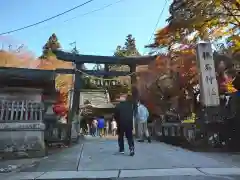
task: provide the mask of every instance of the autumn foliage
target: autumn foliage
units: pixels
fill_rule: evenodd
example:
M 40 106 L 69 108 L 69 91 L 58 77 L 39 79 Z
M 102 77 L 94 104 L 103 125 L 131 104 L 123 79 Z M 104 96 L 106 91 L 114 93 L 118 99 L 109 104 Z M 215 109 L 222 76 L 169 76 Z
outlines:
M 162 110 L 159 104 L 162 97 L 178 97 L 182 94 L 184 89 L 188 90 L 192 90 L 192 87 L 198 83 L 198 74 L 196 62 L 196 56 L 193 50 L 189 49 L 184 51 L 174 51 L 174 57 L 170 57 L 169 55 L 165 55 L 163 54 L 158 56 L 155 61 L 150 64 L 146 66 L 138 67 L 138 87 L 140 95 L 142 99 L 146 100 L 147 104 L 151 111 L 160 113 Z M 171 74 L 169 77 L 169 72 Z
M 60 92 L 59 103 L 63 103 L 67 108 L 68 106 L 68 94 L 69 90 L 73 87 L 73 76 L 70 74 L 58 74 L 56 77 L 56 90 L 57 88 Z M 58 68 L 72 69 L 73 68 L 72 63 L 56 59 L 54 56 L 51 56 L 46 59 L 42 59 L 36 60 L 40 62 L 39 63 L 36 68 L 38 69 L 53 70 L 57 69 Z
M 222 43 L 221 48 L 221 53 L 225 53 L 226 56 L 233 58 L 240 52 L 240 0 L 234 0 L 230 1 L 226 0 L 215 0 L 211 1 L 197 0 L 174 0 L 170 6 L 169 11 L 170 16 L 167 20 L 168 24 L 163 28 L 156 31 L 154 40 L 152 44 L 145 46 L 152 49 L 152 53 L 158 54 L 157 60 L 139 73 L 139 78 L 138 85 L 142 97 L 153 103 L 152 107 L 154 107 L 156 112 L 159 112 L 163 109 L 157 109 L 160 102 L 161 97 L 169 97 L 169 92 L 172 97 L 178 97 L 184 94 L 183 93 L 182 89 L 185 89 L 191 92 L 191 88 L 198 83 L 198 72 L 196 64 L 195 46 L 200 41 L 206 41 L 211 42 L 218 47 L 219 40 Z M 225 86 L 232 90 L 230 81 L 226 81 Z M 159 84 L 158 82 L 164 75 L 168 75 L 168 81 L 162 79 Z M 164 94 L 164 89 L 167 89 L 168 94 Z M 153 101 L 158 98 L 158 103 Z M 168 88 L 163 86 L 169 86 Z
M 172 40 L 171 43 L 193 44 L 201 40 L 215 42 L 221 39 L 225 40 L 226 45 L 231 53 L 237 53 L 240 49 L 240 36 L 239 38 L 240 30 L 240 0 L 234 0 L 230 1 L 226 0 L 215 0 L 211 1 L 197 0 L 190 0 L 186 1 L 182 0 L 174 0 L 169 9 L 170 16 L 168 19 L 169 23 L 167 27 L 161 30 L 156 33 L 156 40 L 155 42 L 161 45 L 159 37 L 162 37 L 163 34 L 168 34 L 167 39 Z

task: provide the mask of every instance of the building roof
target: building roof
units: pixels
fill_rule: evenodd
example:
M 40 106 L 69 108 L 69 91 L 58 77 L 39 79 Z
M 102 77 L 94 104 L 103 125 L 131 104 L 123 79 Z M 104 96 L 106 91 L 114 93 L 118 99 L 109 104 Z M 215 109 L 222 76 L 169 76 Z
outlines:
M 0 79 L 5 78 L 22 79 L 33 80 L 50 81 L 54 80 L 55 78 L 55 71 L 53 70 L 49 70 L 31 69 L 24 68 L 6 67 L 0 67 Z
M 1 86 L 20 86 L 25 87 L 29 86 L 38 88 L 51 89 L 55 89 L 55 71 L 51 70 L 30 69 L 24 68 L 3 67 L 0 67 L 0 80 Z
M 87 89 L 89 90 L 84 89 L 86 90 L 81 90 L 80 95 L 80 108 L 83 107 L 87 106 L 85 105 L 84 105 L 86 101 L 88 101 L 90 102 L 89 106 L 93 108 L 102 109 L 111 109 L 115 107 L 111 102 L 108 102 L 111 100 L 109 100 L 107 92 L 104 90 L 95 90 Z

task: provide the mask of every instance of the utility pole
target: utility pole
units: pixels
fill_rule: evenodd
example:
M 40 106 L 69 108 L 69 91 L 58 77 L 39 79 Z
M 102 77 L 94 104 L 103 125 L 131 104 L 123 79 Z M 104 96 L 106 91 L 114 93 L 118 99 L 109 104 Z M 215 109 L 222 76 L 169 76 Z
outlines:
M 76 41 L 73 42 L 68 45 L 73 46 L 74 46 L 75 49 L 76 47 Z
M 73 53 L 78 54 L 77 46 L 75 45 L 77 45 L 76 42 L 76 41 L 73 42 L 69 44 L 69 45 L 73 47 L 71 51 Z
M 11 51 L 12 47 L 11 43 L 8 47 L 8 50 Z
M 24 46 L 24 44 L 22 44 L 18 47 L 17 48 L 16 52 L 19 53 Z

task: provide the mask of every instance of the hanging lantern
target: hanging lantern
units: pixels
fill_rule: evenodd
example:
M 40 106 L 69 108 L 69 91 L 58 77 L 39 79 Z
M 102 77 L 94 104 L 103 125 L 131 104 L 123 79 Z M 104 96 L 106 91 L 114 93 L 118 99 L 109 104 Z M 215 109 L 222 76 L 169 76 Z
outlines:
M 67 108 L 63 105 L 65 104 L 57 104 L 53 106 L 53 110 L 55 114 L 60 115 L 65 115 L 67 112 Z

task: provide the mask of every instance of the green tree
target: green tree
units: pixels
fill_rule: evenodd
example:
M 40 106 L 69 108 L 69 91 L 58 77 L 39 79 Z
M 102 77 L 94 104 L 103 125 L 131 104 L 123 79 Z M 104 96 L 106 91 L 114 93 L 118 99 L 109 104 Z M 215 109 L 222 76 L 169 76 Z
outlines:
M 135 42 L 136 42 L 132 35 L 130 34 L 128 35 L 127 35 L 124 49 L 125 49 L 126 52 L 124 53 L 126 53 L 125 56 L 140 56 L 140 54 L 137 49 L 136 46 Z
M 41 58 L 46 58 L 50 56 L 54 56 L 53 51 L 58 49 L 62 47 L 61 46 L 55 33 L 53 33 L 49 38 L 45 45 L 43 46 L 43 50 Z
M 136 56 L 140 56 L 140 54 L 137 49 L 136 46 L 136 41 L 131 34 L 128 34 L 126 37 L 125 43 L 124 46 L 122 46 L 118 45 L 114 53 L 114 56 L 121 57 Z
M 141 55 L 137 49 L 136 46 L 136 41 L 132 34 L 128 34 L 126 37 L 125 41 L 124 46 L 118 45 L 116 48 L 115 53 L 114 51 L 114 56 L 119 57 L 124 57 L 137 56 L 141 56 Z M 121 93 L 122 92 L 129 92 L 131 88 L 130 84 L 126 84 L 124 85 L 119 85 L 119 86 L 116 91 L 114 90 L 113 89 L 109 90 L 111 92 L 111 96 L 114 96 Z M 124 71 L 128 71 L 129 69 L 130 68 L 126 65 L 107 65 L 109 66 L 111 70 Z M 119 77 L 120 82 L 122 79 L 122 77 Z M 112 92 L 114 91 L 114 93 Z
M 114 56 L 119 57 L 125 57 L 125 52 L 124 48 L 119 45 L 118 45 L 114 53 Z

